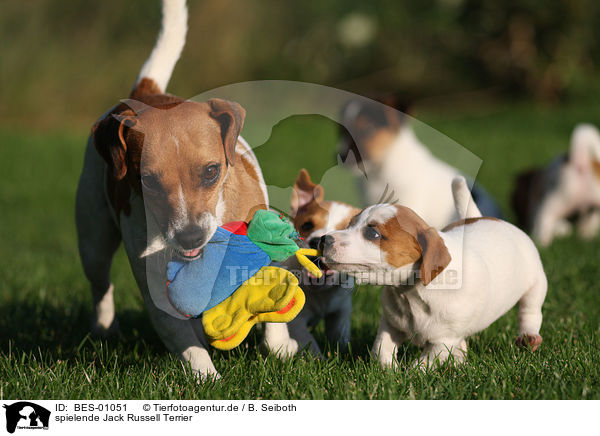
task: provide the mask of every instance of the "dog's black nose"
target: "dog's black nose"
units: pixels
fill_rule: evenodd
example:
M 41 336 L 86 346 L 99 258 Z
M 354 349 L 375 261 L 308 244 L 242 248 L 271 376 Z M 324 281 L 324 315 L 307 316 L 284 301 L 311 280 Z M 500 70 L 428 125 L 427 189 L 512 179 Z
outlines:
M 318 249 L 319 247 L 320 239 L 319 237 L 315 237 L 310 239 L 309 238 L 308 243 L 309 247 L 313 249 Z
M 201 228 L 197 227 L 185 227 L 181 232 L 176 233 L 175 238 L 180 245 L 183 249 L 188 250 L 196 248 L 200 246 L 204 241 L 204 232 Z
M 319 243 L 319 250 L 322 251 L 328 246 L 333 244 L 334 242 L 334 237 L 330 235 L 325 235 L 321 237 Z

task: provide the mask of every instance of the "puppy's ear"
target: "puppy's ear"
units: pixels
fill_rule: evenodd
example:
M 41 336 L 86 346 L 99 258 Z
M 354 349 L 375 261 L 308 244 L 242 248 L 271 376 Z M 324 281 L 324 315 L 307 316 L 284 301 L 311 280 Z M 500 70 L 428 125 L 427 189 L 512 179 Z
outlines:
M 127 138 L 130 128 L 136 125 L 135 113 L 132 110 L 128 109 L 118 114 L 110 114 L 95 124 L 92 128 L 92 136 L 96 150 L 109 166 L 111 173 L 116 180 L 122 180 L 125 176 L 127 172 L 127 159 L 126 159 L 128 147 L 127 142 Z
M 238 103 L 215 98 L 207 101 L 210 107 L 210 116 L 220 123 L 221 132 L 221 136 L 224 148 L 227 164 L 233 166 L 235 163 L 235 149 L 238 137 L 242 129 L 246 112 Z
M 451 260 L 449 252 L 442 239 L 432 226 L 418 233 L 418 242 L 421 247 L 422 255 L 422 261 L 420 270 L 421 280 L 424 285 L 428 285 L 439 274 L 447 267 Z
M 404 123 L 406 113 L 414 116 L 413 105 L 413 97 L 405 92 L 401 92 L 403 93 L 387 94 L 378 100 L 382 103 L 394 109 L 394 110 L 387 115 L 392 117 L 392 124 L 398 127 Z
M 291 216 L 295 216 L 298 210 L 304 206 L 305 206 L 313 201 L 322 202 L 324 198 L 324 191 L 323 187 L 312 182 L 309 174 L 306 169 L 301 169 L 295 182 L 291 197 Z
M 593 159 L 592 162 L 592 168 L 597 181 L 600 181 L 600 161 Z

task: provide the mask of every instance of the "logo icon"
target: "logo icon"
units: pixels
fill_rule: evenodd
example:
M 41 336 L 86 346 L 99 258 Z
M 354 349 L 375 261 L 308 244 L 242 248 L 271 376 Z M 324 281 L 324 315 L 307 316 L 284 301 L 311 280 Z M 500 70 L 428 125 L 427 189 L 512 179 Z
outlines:
M 49 421 L 51 412 L 43 407 L 31 402 L 22 401 L 7 405 L 2 405 L 6 410 L 6 428 L 9 433 L 14 433 L 16 428 L 23 429 L 48 429 Z

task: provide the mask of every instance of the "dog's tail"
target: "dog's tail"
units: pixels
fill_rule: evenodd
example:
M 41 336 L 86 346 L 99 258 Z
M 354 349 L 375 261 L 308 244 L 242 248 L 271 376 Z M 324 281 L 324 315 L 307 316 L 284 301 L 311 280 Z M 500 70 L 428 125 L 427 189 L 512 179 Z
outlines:
M 132 95 L 143 91 L 137 88 L 149 88 L 148 93 L 164 93 L 173 71 L 174 67 L 180 56 L 185 44 L 187 29 L 187 23 L 188 13 L 186 4 L 186 0 L 162 0 L 162 19 L 160 32 L 154 47 L 150 55 L 140 70 Z
M 472 218 L 483 216 L 473 199 L 465 178 L 459 175 L 460 176 L 455 176 L 452 182 L 452 189 L 455 207 L 460 219 Z
M 574 130 L 571 139 L 570 153 L 569 160 L 582 169 L 589 167 L 591 163 L 600 161 L 600 133 L 596 127 L 590 124 L 578 124 Z

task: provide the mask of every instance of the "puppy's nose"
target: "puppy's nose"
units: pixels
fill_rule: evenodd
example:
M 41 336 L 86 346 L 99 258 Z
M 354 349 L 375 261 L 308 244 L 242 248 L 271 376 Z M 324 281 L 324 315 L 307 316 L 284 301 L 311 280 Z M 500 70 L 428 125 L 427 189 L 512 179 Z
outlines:
M 204 240 L 204 232 L 201 228 L 197 227 L 187 227 L 175 235 L 175 238 L 182 248 L 187 250 L 196 248 L 202 244 Z
M 330 235 L 325 235 L 320 238 L 319 245 L 319 250 L 322 251 L 328 246 L 332 245 L 334 242 L 334 237 Z
M 316 237 L 309 239 L 308 242 L 309 247 L 313 249 L 318 249 L 319 247 L 320 239 L 322 238 Z

